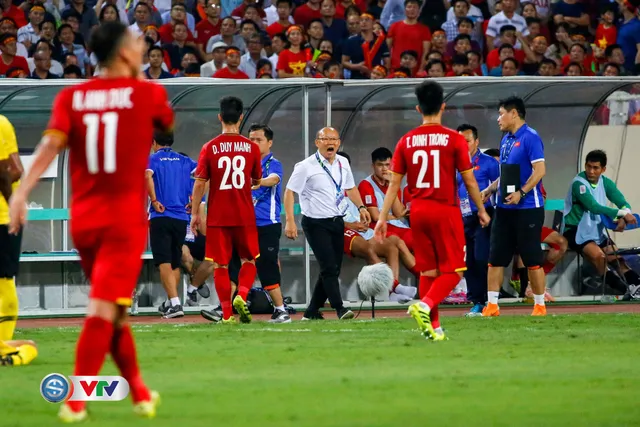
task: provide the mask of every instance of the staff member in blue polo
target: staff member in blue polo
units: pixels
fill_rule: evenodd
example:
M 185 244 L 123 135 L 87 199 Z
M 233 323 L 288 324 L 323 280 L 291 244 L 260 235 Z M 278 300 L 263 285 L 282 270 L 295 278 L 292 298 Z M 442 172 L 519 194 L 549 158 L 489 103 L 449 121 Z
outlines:
M 467 284 L 467 298 L 474 304 L 467 316 L 471 317 L 482 316 L 482 312 L 487 300 L 487 278 L 491 228 L 481 226 L 477 216 L 477 208 L 469 196 L 460 174 L 458 172 L 457 180 L 461 211 L 464 223 L 466 244 L 466 263 L 467 269 L 464 276 Z M 477 128 L 469 124 L 458 125 L 457 131 L 467 140 L 475 178 L 481 190 L 488 187 L 499 177 L 499 163 L 492 157 L 481 152 L 478 147 L 479 143 Z M 491 200 L 486 200 L 485 205 L 487 213 L 492 217 L 494 209 Z
M 498 123 L 501 131 L 506 132 L 500 144 L 500 182 L 493 183 L 490 190 L 495 191 L 498 187 L 497 206 L 491 232 L 488 278 L 488 303 L 482 312 L 484 316 L 496 316 L 500 314 L 498 304 L 499 291 L 504 279 L 504 268 L 509 265 L 515 253 L 519 253 L 525 266 L 528 270 L 535 303 L 532 316 L 546 316 L 544 296 L 546 286 L 544 272 L 541 267 L 544 260 L 544 255 L 540 245 L 540 237 L 544 220 L 544 201 L 541 190 L 541 180 L 545 174 L 544 146 L 538 133 L 525 122 L 526 111 L 524 101 L 516 96 L 500 101 Z
M 178 296 L 179 269 L 181 265 L 182 249 L 189 223 L 189 215 L 187 211 L 187 206 L 190 202 L 191 186 L 191 177 L 197 165 L 195 161 L 172 150 L 173 136 L 167 136 L 156 134 L 152 148 L 155 153 L 150 156 L 149 165 L 146 172 L 147 188 L 151 202 L 150 213 L 150 243 L 155 265 L 159 267 L 161 281 L 169 299 L 158 308 L 164 318 L 175 318 L 184 316 L 182 304 Z
M 271 150 L 274 134 L 269 126 L 262 124 L 253 124 L 249 129 L 249 138 L 260 147 L 262 169 L 263 175 L 259 185 L 252 187 L 252 194 L 257 225 L 260 256 L 256 258 L 256 267 L 258 277 L 264 290 L 268 291 L 274 306 L 271 323 L 290 323 L 291 319 L 284 305 L 283 297 L 280 286 L 281 278 L 279 261 L 280 239 L 282 233 L 281 214 L 281 205 L 283 170 L 281 162 L 275 158 Z M 231 280 L 236 284 L 240 266 L 240 260 L 235 252 L 229 267 Z M 213 321 L 217 321 L 217 316 L 202 312 L 203 317 Z

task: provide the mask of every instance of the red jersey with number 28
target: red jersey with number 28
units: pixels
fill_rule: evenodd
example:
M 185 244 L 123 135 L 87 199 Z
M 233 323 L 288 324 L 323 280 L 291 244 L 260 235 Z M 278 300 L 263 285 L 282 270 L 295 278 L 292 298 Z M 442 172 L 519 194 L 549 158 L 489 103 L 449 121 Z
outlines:
M 262 178 L 261 157 L 258 145 L 242 135 L 228 133 L 222 134 L 205 144 L 201 150 L 195 175 L 197 179 L 210 180 L 210 186 L 208 202 L 207 227 L 236 226 L 255 226 L 256 222 L 251 190 L 252 179 L 256 180 Z
M 454 130 L 438 125 L 422 125 L 412 130 L 403 136 L 397 144 L 392 161 L 391 171 L 400 174 L 406 174 L 409 193 L 413 202 L 419 199 L 426 199 L 436 201 L 443 204 L 458 206 L 458 197 L 456 181 L 456 171 L 465 171 L 472 168 L 468 150 L 468 145 L 464 137 Z
M 51 117 L 45 134 L 58 134 L 65 138 L 69 149 L 71 182 L 72 187 L 71 216 L 75 227 L 102 227 L 108 225 L 145 225 L 147 220 L 147 196 L 145 175 L 155 127 L 166 131 L 173 126 L 173 113 L 164 87 L 148 81 L 134 78 L 120 78 L 108 79 L 98 78 L 88 82 L 63 89 L 55 98 Z

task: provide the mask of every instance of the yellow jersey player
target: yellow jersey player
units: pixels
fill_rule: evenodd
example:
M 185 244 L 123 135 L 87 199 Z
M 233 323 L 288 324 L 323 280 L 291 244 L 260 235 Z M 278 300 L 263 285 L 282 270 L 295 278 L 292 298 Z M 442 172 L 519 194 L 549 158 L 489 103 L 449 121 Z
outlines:
M 15 235 L 9 234 L 8 227 L 9 222 L 8 201 L 12 193 L 18 186 L 20 177 L 23 171 L 13 126 L 6 117 L 0 115 L 0 365 L 10 366 L 27 365 L 38 355 L 34 341 L 20 341 L 12 340 L 18 315 L 18 302 L 16 288 L 14 279 L 18 272 L 22 232 Z

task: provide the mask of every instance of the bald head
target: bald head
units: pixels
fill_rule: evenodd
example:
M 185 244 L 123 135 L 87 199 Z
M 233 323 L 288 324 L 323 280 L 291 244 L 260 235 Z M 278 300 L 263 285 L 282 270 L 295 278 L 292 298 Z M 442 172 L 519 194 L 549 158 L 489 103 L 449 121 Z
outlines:
M 335 129 L 331 127 L 325 127 L 318 131 L 316 137 L 315 143 L 317 147 L 320 154 L 332 164 L 340 145 L 340 137 L 339 132 Z

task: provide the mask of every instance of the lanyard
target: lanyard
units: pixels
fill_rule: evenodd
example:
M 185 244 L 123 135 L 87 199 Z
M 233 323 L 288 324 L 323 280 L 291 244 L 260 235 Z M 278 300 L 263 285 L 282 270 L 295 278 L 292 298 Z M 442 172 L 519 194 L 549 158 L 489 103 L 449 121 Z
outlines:
M 514 147 L 517 141 L 517 139 L 514 134 L 510 137 L 508 137 L 507 142 L 503 145 L 503 149 L 501 151 L 501 163 L 503 164 L 507 163 L 507 162 Z
M 271 187 L 267 187 L 269 188 L 264 188 L 263 192 L 258 197 L 254 198 L 254 206 L 269 193 L 271 192 Z M 265 171 L 263 175 L 263 179 L 269 176 L 269 168 L 270 164 L 273 159 L 273 154 L 271 154 L 265 165 Z
M 333 182 L 335 184 L 337 193 L 342 193 L 341 187 L 343 175 L 342 167 L 340 162 L 338 159 L 338 163 L 340 167 L 340 184 L 338 184 L 327 167 L 326 167 L 320 159 L 320 155 L 316 152 L 315 156 L 318 162 L 325 172 L 326 172 Z
M 474 171 L 476 167 L 477 166 L 479 165 L 480 158 L 480 154 L 479 149 L 474 156 L 475 158 L 475 160 L 474 161 L 472 156 L 472 164 Z

